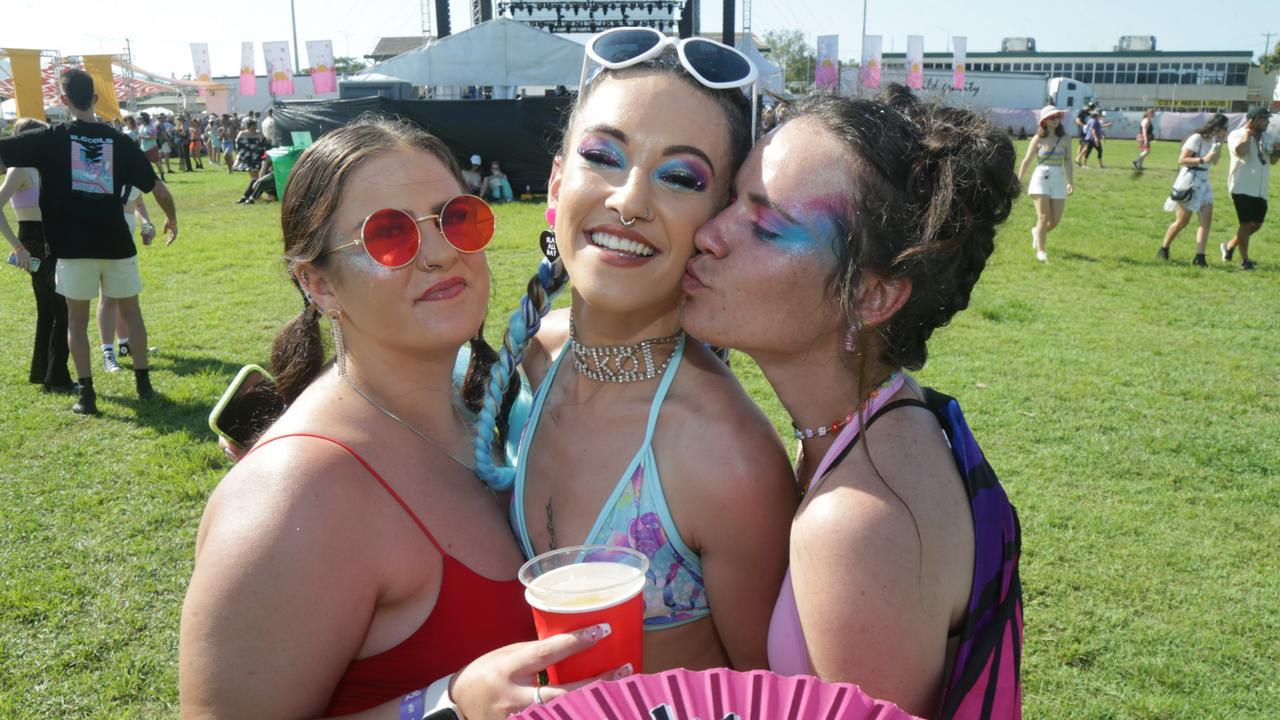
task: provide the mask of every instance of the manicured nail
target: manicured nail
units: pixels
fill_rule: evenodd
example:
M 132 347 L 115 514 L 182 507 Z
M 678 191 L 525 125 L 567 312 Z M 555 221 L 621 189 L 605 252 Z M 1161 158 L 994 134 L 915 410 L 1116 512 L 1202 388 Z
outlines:
M 612 677 L 612 679 L 616 680 L 625 678 L 633 674 L 634 668 L 632 664 L 628 662 L 615 671 Z
M 611 625 L 607 623 L 602 623 L 577 631 L 581 637 L 595 641 L 608 637 L 612 632 Z

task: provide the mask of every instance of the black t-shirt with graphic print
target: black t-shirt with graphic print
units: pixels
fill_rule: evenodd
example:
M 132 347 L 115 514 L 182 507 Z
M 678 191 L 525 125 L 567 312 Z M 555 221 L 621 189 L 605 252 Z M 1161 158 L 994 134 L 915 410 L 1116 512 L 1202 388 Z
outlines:
M 40 173 L 40 206 L 45 237 L 54 255 L 66 259 L 94 258 L 101 259 L 120 259 L 136 256 L 136 248 L 123 213 L 123 203 L 133 186 L 147 193 L 154 189 L 156 178 L 149 162 L 134 141 L 105 124 L 74 121 L 0 140 L 0 161 L 7 167 L 32 167 Z

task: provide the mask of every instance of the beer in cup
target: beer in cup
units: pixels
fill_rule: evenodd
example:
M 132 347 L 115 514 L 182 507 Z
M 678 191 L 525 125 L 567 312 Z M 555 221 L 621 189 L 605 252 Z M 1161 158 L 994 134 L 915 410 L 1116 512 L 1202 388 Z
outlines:
M 593 646 L 546 668 L 550 684 L 562 684 L 595 677 L 630 663 L 635 673 L 642 672 L 643 592 L 648 564 L 647 556 L 629 548 L 598 545 L 559 548 L 534 558 L 521 567 L 518 576 L 526 588 L 525 597 L 532 610 L 539 639 L 607 623 L 612 631 Z

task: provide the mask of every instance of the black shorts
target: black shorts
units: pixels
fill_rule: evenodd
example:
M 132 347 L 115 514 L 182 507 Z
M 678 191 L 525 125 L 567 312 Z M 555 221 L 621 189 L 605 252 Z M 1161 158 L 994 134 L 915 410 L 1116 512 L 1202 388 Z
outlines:
M 1264 222 L 1268 207 L 1268 201 L 1264 198 L 1242 194 L 1231 194 L 1237 214 L 1239 224 L 1249 224 L 1253 223 L 1260 224 Z

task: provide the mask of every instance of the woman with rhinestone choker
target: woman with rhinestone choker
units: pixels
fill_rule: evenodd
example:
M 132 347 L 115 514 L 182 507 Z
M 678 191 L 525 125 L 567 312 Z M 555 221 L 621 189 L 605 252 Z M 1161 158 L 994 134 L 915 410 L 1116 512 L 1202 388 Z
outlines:
M 547 294 L 572 277 L 572 308 L 552 314 L 538 332 L 537 314 L 516 312 L 489 389 L 494 401 L 509 381 L 512 358 L 517 359 L 537 392 L 514 469 L 493 467 L 485 422 L 481 422 L 477 470 L 496 489 L 512 488 L 511 522 L 527 557 L 555 548 L 589 543 L 627 546 L 647 554 L 651 564 L 645 589 L 644 671 L 725 666 L 759 668 L 767 665 L 765 636 L 774 593 L 785 567 L 787 526 L 797 500 L 785 450 L 772 427 L 722 362 L 699 341 L 688 339 L 680 325 L 681 277 L 693 250 L 693 232 L 726 204 L 734 173 L 750 148 L 751 120 L 741 90 L 706 88 L 667 50 L 658 57 L 620 69 L 605 69 L 583 87 L 549 179 L 548 212 L 560 258 L 531 281 L 529 306 L 547 307 Z M 511 702 L 516 711 L 531 701 L 526 693 Z M 495 420 L 487 407 L 481 420 Z
M 927 718 L 1015 718 L 1020 716 L 1021 595 L 1017 569 L 1020 541 L 1016 515 L 972 435 L 955 400 L 923 387 L 903 373 L 924 365 L 929 336 L 966 306 L 1019 190 L 1012 144 L 1000 129 L 964 110 L 918 103 L 902 86 L 893 86 L 883 100 L 852 100 L 819 94 L 800 102 L 781 127 L 756 145 L 736 178 L 736 200 L 694 236 L 698 254 L 690 261 L 682 284 L 687 294 L 682 317 L 687 332 L 717 345 L 739 349 L 755 359 L 793 419 L 802 445 L 796 475 L 805 495 L 791 527 L 790 566 L 774 609 L 768 643 L 771 670 L 859 684 L 869 694 Z

